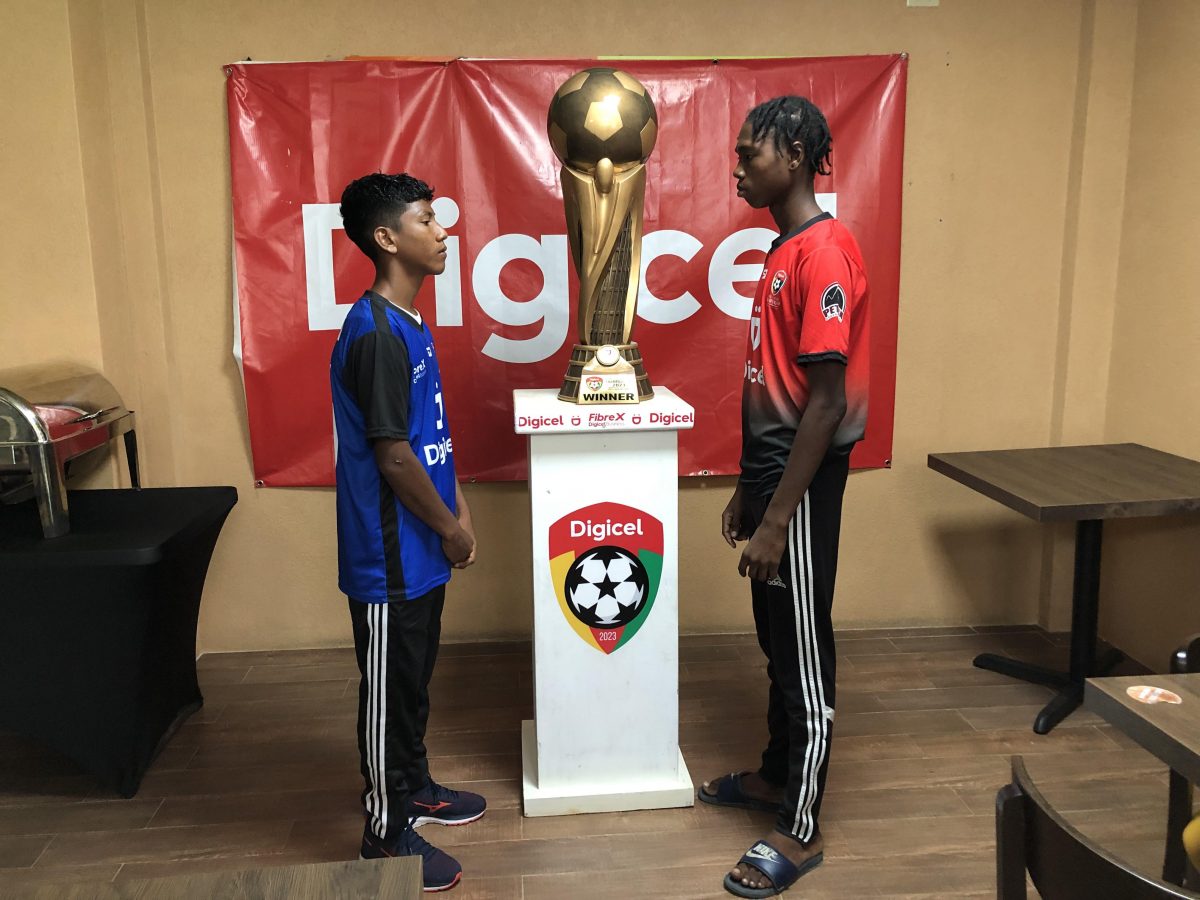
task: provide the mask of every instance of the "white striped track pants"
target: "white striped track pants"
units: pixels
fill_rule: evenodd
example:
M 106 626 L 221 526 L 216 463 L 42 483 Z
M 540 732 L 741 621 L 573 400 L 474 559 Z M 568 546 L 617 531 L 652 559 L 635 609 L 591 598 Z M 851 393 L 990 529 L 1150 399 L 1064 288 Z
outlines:
M 381 603 L 367 603 L 349 599 L 360 680 L 358 716 L 358 737 L 364 788 L 362 799 L 368 827 L 380 840 L 391 840 L 408 826 L 407 806 L 410 794 L 426 786 L 430 779 L 424 739 L 429 713 L 428 687 L 437 656 L 445 591 L 444 585 L 418 598 Z
M 835 648 L 831 616 L 836 572 L 842 500 L 848 473 L 848 457 L 832 457 L 823 462 L 788 527 L 786 548 L 775 583 L 752 582 L 753 611 L 760 646 L 768 660 L 769 691 L 768 712 L 769 738 L 759 773 L 767 782 L 785 787 L 776 829 L 807 842 L 819 832 L 818 821 L 827 774 L 835 704 Z M 747 501 L 748 526 L 760 522 L 770 498 L 751 498 Z

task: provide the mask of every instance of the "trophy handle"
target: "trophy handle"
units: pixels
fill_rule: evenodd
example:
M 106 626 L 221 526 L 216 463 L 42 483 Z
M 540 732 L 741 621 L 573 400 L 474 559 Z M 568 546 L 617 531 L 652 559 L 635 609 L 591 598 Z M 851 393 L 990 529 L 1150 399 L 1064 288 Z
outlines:
M 564 166 L 560 172 L 560 182 L 563 188 L 563 199 L 569 245 L 572 264 L 577 274 L 582 273 L 582 241 L 580 207 L 577 198 L 579 188 L 570 180 L 574 177 L 578 177 L 575 172 Z

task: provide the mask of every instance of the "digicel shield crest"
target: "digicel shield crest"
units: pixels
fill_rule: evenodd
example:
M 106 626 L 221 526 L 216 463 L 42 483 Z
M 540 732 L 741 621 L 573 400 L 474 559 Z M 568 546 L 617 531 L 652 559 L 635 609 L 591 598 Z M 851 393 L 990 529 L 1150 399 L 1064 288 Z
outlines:
M 661 579 L 663 558 L 663 527 L 660 521 L 641 510 L 616 503 L 599 503 L 580 509 L 559 519 L 549 529 L 550 570 L 555 592 L 567 621 L 585 642 L 607 654 L 626 644 L 642 626 L 653 605 Z

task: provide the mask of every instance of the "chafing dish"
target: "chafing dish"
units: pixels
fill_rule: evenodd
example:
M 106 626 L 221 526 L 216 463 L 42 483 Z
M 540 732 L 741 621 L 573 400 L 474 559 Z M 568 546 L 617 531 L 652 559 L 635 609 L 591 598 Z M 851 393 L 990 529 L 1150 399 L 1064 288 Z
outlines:
M 79 366 L 61 365 L 0 369 L 0 501 L 6 504 L 36 500 L 45 538 L 59 537 L 70 532 L 66 486 L 106 462 L 118 435 L 124 438 L 132 486 L 140 487 L 133 413 L 126 408 L 117 391 L 101 374 Z

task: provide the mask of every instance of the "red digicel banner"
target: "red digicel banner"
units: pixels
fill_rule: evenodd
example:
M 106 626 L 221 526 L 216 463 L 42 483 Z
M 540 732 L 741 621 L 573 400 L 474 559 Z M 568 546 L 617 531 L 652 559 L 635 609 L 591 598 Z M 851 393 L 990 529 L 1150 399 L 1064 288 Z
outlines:
M 459 476 L 470 481 L 526 478 L 525 440 L 513 433 L 512 390 L 559 387 L 575 337 L 576 276 L 570 263 L 557 161 L 546 137 L 547 106 L 560 83 L 595 60 L 460 60 L 449 61 L 353 60 L 334 62 L 230 65 L 227 70 L 239 334 L 256 480 L 271 486 L 331 485 L 335 474 L 328 359 L 346 310 L 373 281 L 373 269 L 343 232 L 337 205 L 345 184 L 366 173 L 407 171 L 434 186 L 436 216 L 449 233 L 447 270 L 427 282 L 417 302 L 436 337 Z M 615 64 L 641 80 L 657 105 L 658 142 L 647 166 L 643 278 L 634 333 L 653 383 L 670 388 L 697 409 L 695 428 L 680 434 L 680 474 L 725 474 L 738 472 L 741 397 L 751 298 L 775 229 L 767 212 L 750 210 L 735 194 L 733 145 L 749 108 L 782 93 L 807 95 L 826 113 L 834 139 L 833 175 L 817 179 L 818 202 L 849 226 L 863 248 L 870 286 L 872 366 L 868 433 L 851 458 L 856 468 L 887 465 L 892 443 L 907 58 L 899 56 L 718 61 L 621 61 Z

